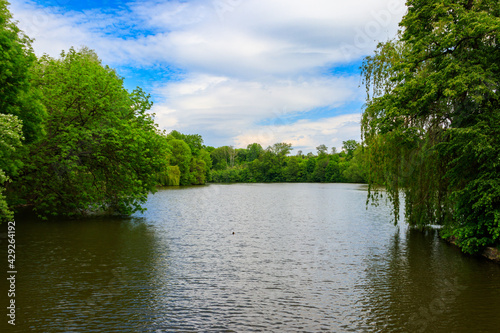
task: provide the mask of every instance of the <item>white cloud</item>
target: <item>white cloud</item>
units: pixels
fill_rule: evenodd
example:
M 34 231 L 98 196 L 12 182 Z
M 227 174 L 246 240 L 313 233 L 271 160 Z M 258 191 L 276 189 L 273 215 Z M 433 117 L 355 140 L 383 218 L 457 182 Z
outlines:
M 66 12 L 59 8 L 38 6 L 27 0 L 14 2 L 10 7 L 20 27 L 35 39 L 34 47 L 37 54 L 47 53 L 56 57 L 63 49 L 85 45 L 96 50 L 105 63 L 115 67 L 125 66 L 135 68 L 165 64 L 181 68 L 186 74 L 181 82 L 158 82 L 152 86 L 161 87 L 154 91 L 156 119 L 163 128 L 203 134 L 207 143 L 243 145 L 250 141 L 258 141 L 259 133 L 269 132 L 269 121 L 277 119 L 286 125 L 274 126 L 268 141 L 261 139 L 264 145 L 284 141 L 312 149 L 322 143 L 340 147 L 343 140 L 359 137 L 359 120 L 359 110 L 346 111 L 349 115 L 332 117 L 326 116 L 320 121 L 311 119 L 311 111 L 319 108 L 336 109 L 356 100 L 360 106 L 359 77 L 334 77 L 321 74 L 324 69 L 359 60 L 363 56 L 371 53 L 378 42 L 394 37 L 405 9 L 403 0 L 357 0 L 343 1 L 321 0 L 262 0 L 165 1 L 138 1 L 126 3 L 119 9 L 78 12 Z
M 300 126 L 301 130 L 313 123 L 296 121 L 297 118 L 308 117 L 308 112 L 322 107 L 333 108 L 342 106 L 346 103 L 360 100 L 357 78 L 345 77 L 307 77 L 297 78 L 293 80 L 248 81 L 198 74 L 190 77 L 181 82 L 170 83 L 156 92 L 165 97 L 165 101 L 159 103 L 153 110 L 157 115 L 157 122 L 168 131 L 174 129 L 187 132 L 196 132 L 201 130 L 210 136 L 216 137 L 218 133 L 224 133 L 227 141 L 216 144 L 233 144 L 237 146 L 245 145 L 246 140 L 267 144 L 269 140 L 295 140 L 296 144 L 305 145 L 305 141 L 291 138 L 287 139 L 283 134 L 294 132 L 289 129 L 283 131 L 282 125 Z M 322 128 L 316 135 L 335 135 L 335 128 Z M 312 125 L 309 137 L 318 127 Z M 350 138 L 359 137 L 359 123 L 356 134 Z M 325 122 L 331 125 L 340 124 L 335 122 Z M 263 134 L 269 138 L 265 140 L 262 138 Z
M 15 2 L 11 7 L 22 29 L 35 39 L 35 51 L 56 56 L 61 50 L 74 46 L 86 45 L 97 50 L 105 61 L 112 64 L 138 63 L 145 65 L 161 61 L 166 61 L 193 71 L 219 75 L 255 77 L 261 75 L 293 75 L 334 63 L 350 61 L 372 51 L 377 42 L 394 36 L 404 8 L 404 0 L 360 0 L 342 1 L 320 0 L 289 0 L 259 1 L 215 0 L 211 2 L 202 1 L 186 2 L 169 1 L 165 3 L 137 2 L 129 4 L 129 11 L 108 12 L 95 10 L 80 12 L 64 12 L 60 9 L 37 6 L 28 1 Z M 132 29 L 150 29 L 153 34 L 128 36 Z
M 240 135 L 235 138 L 235 145 L 238 147 L 246 147 L 248 144 L 256 142 L 261 144 L 264 148 L 278 142 L 282 142 L 291 143 L 296 151 L 301 150 L 305 153 L 311 152 L 315 152 L 318 145 L 324 144 L 329 148 L 336 147 L 338 152 L 342 146 L 342 142 L 351 139 L 360 140 L 360 133 L 359 129 L 360 113 L 355 114 L 349 114 L 316 120 L 308 120 L 304 119 L 294 122 L 264 126 L 252 129 L 244 134 Z

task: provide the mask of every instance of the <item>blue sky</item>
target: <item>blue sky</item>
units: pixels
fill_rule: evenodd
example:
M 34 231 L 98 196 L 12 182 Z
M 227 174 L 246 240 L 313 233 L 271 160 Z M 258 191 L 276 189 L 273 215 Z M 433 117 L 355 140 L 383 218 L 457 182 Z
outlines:
M 403 0 L 207 0 L 203 1 L 39 0 L 11 0 L 10 9 L 20 28 L 35 40 L 33 46 L 38 56 L 46 53 L 55 57 L 68 48 L 86 46 L 96 51 L 104 63 L 116 69 L 125 79 L 126 89 L 141 87 L 152 95 L 157 124 L 167 131 L 175 129 L 188 134 L 202 134 L 205 144 L 213 146 L 232 145 L 240 148 L 256 141 L 265 147 L 277 142 L 291 142 L 295 151 L 312 152 L 320 144 L 339 149 L 344 141 L 350 139 L 360 140 L 360 120 L 365 91 L 361 84 L 359 68 L 365 56 L 371 55 L 377 43 L 395 37 L 400 19 L 406 10 Z

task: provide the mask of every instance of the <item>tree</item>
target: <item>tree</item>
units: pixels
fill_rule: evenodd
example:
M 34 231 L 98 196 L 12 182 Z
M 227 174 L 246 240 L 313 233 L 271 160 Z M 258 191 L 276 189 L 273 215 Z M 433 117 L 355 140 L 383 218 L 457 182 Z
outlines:
M 223 146 L 213 150 L 210 155 L 212 160 L 212 164 L 216 170 L 224 170 L 229 166 L 234 167 L 234 161 L 236 154 L 235 149 L 231 146 Z
M 316 147 L 318 155 L 318 156 L 321 155 L 326 155 L 328 152 L 328 148 L 323 144 L 322 144 L 317 147 Z
M 173 166 L 178 166 L 180 173 L 180 185 L 191 185 L 191 178 L 190 174 L 192 154 L 189 145 L 184 141 L 180 139 L 177 139 L 173 136 L 169 134 L 167 137 L 167 142 L 171 147 L 171 151 L 169 160 L 169 164 Z
M 498 243 L 500 239 L 500 164 L 496 162 L 500 154 L 499 133 L 499 103 L 500 53 L 498 49 L 500 30 L 500 4 L 494 0 L 443 1 L 409 0 L 407 13 L 401 22 L 402 32 L 397 39 L 379 45 L 374 56 L 367 58 L 363 66 L 364 81 L 367 89 L 367 101 L 362 121 L 362 130 L 367 149 L 367 160 L 369 164 L 369 182 L 383 184 L 394 204 L 395 219 L 398 220 L 400 188 L 405 192 L 405 216 L 410 225 L 420 227 L 433 223 L 445 225 L 443 236 L 453 236 L 463 251 L 473 253 L 486 246 Z
M 157 130 L 149 110 L 151 106 L 148 95 L 138 88 L 131 93 L 123 88 L 123 81 L 114 70 L 102 64 L 94 52 L 85 48 L 79 51 L 73 49 L 61 54 L 60 60 L 44 56 L 39 60 L 35 82 L 43 94 L 43 103 L 48 112 L 45 123 L 46 135 L 41 139 L 31 144 L 21 172 L 14 180 L 12 193 L 18 194 L 18 202 L 32 205 L 40 215 L 79 215 L 97 211 L 104 211 L 128 214 L 141 209 L 141 203 L 145 202 L 149 192 L 154 192 L 158 173 L 166 167 L 168 147 L 165 139 Z
M 268 150 L 274 154 L 279 157 L 283 157 L 289 154 L 292 149 L 293 151 L 292 145 L 289 143 L 276 143 L 272 146 L 268 147 Z
M 30 143 L 40 138 L 43 134 L 43 120 L 45 116 L 45 111 L 40 101 L 40 94 L 31 84 L 32 72 L 32 68 L 36 58 L 31 47 L 31 40 L 19 30 L 19 29 L 12 21 L 11 15 L 7 8 L 8 2 L 3 0 L 0 3 L 0 113 L 5 114 L 11 114 L 17 116 L 22 122 L 23 127 L 22 130 L 25 143 Z
M 16 116 L 0 114 L 0 223 L 9 220 L 13 218 L 13 213 L 9 208 L 5 197 L 3 193 L 5 189 L 4 185 L 10 180 L 8 174 L 12 175 L 16 173 L 19 168 L 21 167 L 20 160 L 14 157 L 16 150 L 22 146 L 22 125 L 20 120 Z
M 366 170 L 366 166 L 363 146 L 360 145 L 353 151 L 353 156 L 349 163 L 348 167 L 343 171 L 343 177 L 347 182 L 356 183 L 362 183 L 366 182 L 367 175 Z
M 348 141 L 343 141 L 343 144 L 342 149 L 346 152 L 347 156 L 345 157 L 349 160 L 352 159 L 354 152 L 359 145 L 359 144 L 357 141 L 353 140 L 346 140 Z
M 252 143 L 254 144 L 249 144 L 247 147 L 248 152 L 247 157 L 247 161 L 250 162 L 251 162 L 258 158 L 263 151 L 264 150 L 261 145 L 257 143 Z
M 200 155 L 201 151 L 204 149 L 203 140 L 202 136 L 198 134 L 183 134 L 175 130 L 174 130 L 168 134 L 172 136 L 175 138 L 183 141 L 187 143 L 190 148 L 192 156 L 196 156 L 196 157 Z

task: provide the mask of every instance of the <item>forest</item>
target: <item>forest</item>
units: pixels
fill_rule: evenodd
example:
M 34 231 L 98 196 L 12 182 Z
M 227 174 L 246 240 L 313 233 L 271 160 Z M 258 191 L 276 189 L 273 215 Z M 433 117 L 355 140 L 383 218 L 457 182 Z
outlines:
M 15 209 L 29 207 L 42 217 L 86 215 L 93 212 L 125 214 L 141 211 L 149 193 L 155 193 L 157 186 L 204 184 L 208 182 L 365 182 L 369 184 L 369 198 L 375 202 L 386 192 L 394 207 L 394 221 L 398 222 L 401 194 L 404 199 L 405 220 L 413 227 L 422 229 L 429 225 L 442 225 L 442 237 L 454 240 L 464 252 L 474 253 L 485 247 L 500 245 L 500 118 L 499 105 L 500 51 L 498 42 L 500 31 L 500 7 L 497 1 L 407 1 L 408 11 L 400 24 L 401 30 L 396 38 L 379 44 L 373 55 L 365 58 L 360 72 L 367 92 L 361 125 L 362 141 L 346 140 L 340 150 L 320 144 L 315 153 L 291 155 L 292 144 L 281 142 L 265 148 L 256 142 L 244 148 L 205 146 L 200 135 L 161 131 L 155 123 L 150 96 L 139 87 L 131 92 L 124 89 L 123 80 L 115 70 L 103 64 L 95 52 L 87 48 L 71 49 L 56 58 L 35 56 L 30 38 L 17 28 L 4 0 L 0 4 L 0 221 L 12 220 Z

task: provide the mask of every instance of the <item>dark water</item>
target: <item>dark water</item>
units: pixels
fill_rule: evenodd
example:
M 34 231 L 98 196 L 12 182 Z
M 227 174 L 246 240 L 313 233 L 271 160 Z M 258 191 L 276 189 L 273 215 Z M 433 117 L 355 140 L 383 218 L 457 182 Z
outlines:
M 360 185 L 332 184 L 237 184 L 160 190 L 148 200 L 147 213 L 126 219 L 102 219 L 42 222 L 18 218 L 16 232 L 16 327 L 7 325 L 6 309 L 1 312 L 0 332 L 249 332 L 498 332 L 500 328 L 500 266 L 479 258 L 461 255 L 454 247 L 439 241 L 435 231 L 415 232 L 392 224 L 389 210 L 384 204 L 366 209 L 366 189 Z M 2 278 L 2 309 L 7 306 L 7 286 Z M 6 238 L 0 238 L 2 247 L 6 248 Z

